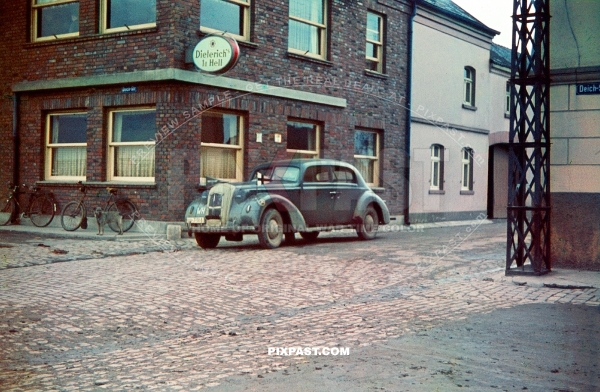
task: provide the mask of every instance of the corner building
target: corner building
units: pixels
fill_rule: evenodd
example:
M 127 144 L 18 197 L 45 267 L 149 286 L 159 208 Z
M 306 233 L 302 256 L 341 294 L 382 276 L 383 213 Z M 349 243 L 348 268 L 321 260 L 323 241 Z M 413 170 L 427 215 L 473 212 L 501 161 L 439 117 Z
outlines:
M 213 0 L 169 2 L 160 0 L 74 0 L 38 1 L 1 3 L 0 23 L 4 28 L 1 42 L 0 77 L 3 98 L 0 104 L 1 192 L 4 196 L 8 181 L 39 185 L 56 193 L 60 208 L 78 196 L 76 182 L 83 181 L 91 187 L 90 196 L 106 194 L 105 186 L 115 186 L 134 201 L 145 219 L 152 221 L 181 221 L 187 204 L 206 186 L 206 179 L 212 177 L 232 181 L 245 180 L 255 165 L 276 159 L 294 157 L 334 158 L 355 164 L 396 215 L 403 211 L 406 133 L 407 35 L 413 3 L 397 0 L 355 2 L 318 0 Z M 204 37 L 213 34 L 234 37 L 240 46 L 240 57 L 235 67 L 223 75 L 200 73 L 191 62 L 192 48 Z M 99 200 L 89 197 L 89 206 L 100 204 Z

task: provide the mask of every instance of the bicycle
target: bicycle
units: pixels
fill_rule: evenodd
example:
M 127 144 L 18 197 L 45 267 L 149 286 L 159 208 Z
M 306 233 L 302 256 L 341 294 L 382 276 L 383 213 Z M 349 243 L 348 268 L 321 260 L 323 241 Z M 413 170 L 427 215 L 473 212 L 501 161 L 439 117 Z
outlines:
M 6 225 L 11 222 L 22 219 L 24 217 L 28 217 L 35 226 L 40 227 L 47 227 L 53 219 L 56 212 L 56 204 L 52 192 L 42 191 L 38 186 L 29 186 L 31 192 L 19 192 L 19 186 L 10 182 L 9 187 L 9 195 L 0 211 L 0 225 Z M 19 193 L 30 193 L 28 208 L 26 209 L 22 208 L 17 197 Z M 21 188 L 27 188 L 24 183 Z M 17 216 L 20 211 L 18 219 Z
M 87 209 L 85 201 L 87 191 L 87 187 L 80 180 L 77 185 L 80 185 L 79 190 L 82 194 L 80 199 L 76 201 L 72 201 L 66 204 L 62 210 L 61 215 L 61 226 L 67 231 L 74 231 L 80 227 L 87 229 Z M 127 197 L 117 198 L 116 195 L 119 189 L 107 187 L 108 197 L 102 209 L 105 212 L 112 212 L 117 211 L 122 217 L 122 228 L 124 233 L 133 227 L 135 220 L 139 215 L 137 208 Z M 117 222 L 109 222 L 108 225 L 114 232 L 120 232 Z

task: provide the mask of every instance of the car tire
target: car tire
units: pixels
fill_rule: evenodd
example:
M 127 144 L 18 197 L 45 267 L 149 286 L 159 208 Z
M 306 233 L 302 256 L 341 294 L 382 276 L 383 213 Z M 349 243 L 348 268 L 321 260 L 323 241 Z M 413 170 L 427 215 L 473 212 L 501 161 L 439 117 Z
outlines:
M 302 237 L 304 239 L 311 242 L 316 240 L 316 239 L 319 235 L 320 232 L 318 231 L 312 231 L 310 232 L 300 232 L 300 234 Z
M 361 223 L 357 226 L 356 230 L 358 235 L 360 239 L 365 240 L 372 240 L 376 237 L 378 229 L 379 220 L 377 212 L 371 204 L 366 209 L 363 215 Z
M 275 208 L 271 208 L 264 213 L 261 219 L 260 230 L 258 234 L 259 241 L 261 246 L 266 249 L 273 249 L 279 247 L 283 240 L 284 235 L 283 230 L 283 221 L 280 213 Z
M 220 240 L 221 235 L 217 234 L 216 234 L 195 233 L 195 238 L 197 243 L 201 248 L 206 249 L 211 249 L 216 248 Z

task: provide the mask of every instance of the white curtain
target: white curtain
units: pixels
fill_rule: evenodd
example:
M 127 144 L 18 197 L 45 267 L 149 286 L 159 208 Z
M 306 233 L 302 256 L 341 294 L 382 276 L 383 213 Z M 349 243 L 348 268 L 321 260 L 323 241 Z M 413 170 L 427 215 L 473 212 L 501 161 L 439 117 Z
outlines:
M 293 20 L 289 21 L 289 44 L 292 48 L 318 54 L 320 45 L 319 40 L 319 29 L 315 26 Z M 317 23 L 323 24 L 323 9 L 322 0 L 290 0 L 290 15 Z
M 374 175 L 373 171 L 374 167 L 374 160 L 366 158 L 354 158 L 354 164 L 361 174 L 364 180 L 368 183 L 373 183 L 374 181 L 373 177 Z
M 52 176 L 64 176 L 85 177 L 86 173 L 86 147 L 64 147 L 60 148 L 52 148 Z
M 237 168 L 236 163 L 237 150 L 235 149 L 210 147 L 201 147 L 201 171 L 202 169 L 201 177 L 211 177 L 223 179 L 236 179 Z
M 114 148 L 115 154 L 115 176 L 124 177 L 154 177 L 155 169 L 155 148 L 146 148 L 146 146 L 119 146 Z

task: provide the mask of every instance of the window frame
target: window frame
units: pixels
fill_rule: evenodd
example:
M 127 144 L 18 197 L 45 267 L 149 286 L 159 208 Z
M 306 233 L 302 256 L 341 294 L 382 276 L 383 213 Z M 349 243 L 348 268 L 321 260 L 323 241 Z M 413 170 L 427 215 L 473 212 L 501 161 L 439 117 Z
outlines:
M 50 181 L 85 181 L 87 174 L 87 135 L 85 143 L 51 143 L 52 127 L 51 117 L 56 116 L 81 115 L 87 115 L 87 111 L 68 111 L 66 112 L 55 112 L 47 113 L 46 117 L 45 132 L 45 149 L 44 162 L 45 172 L 44 179 Z M 85 175 L 81 176 L 68 176 L 52 175 L 52 164 L 53 150 L 61 148 L 80 148 L 85 146 L 86 150 Z
M 329 0 L 313 0 L 316 1 L 320 1 L 323 8 L 323 23 L 318 23 L 299 17 L 291 15 L 291 8 L 290 3 L 295 0 L 289 0 L 288 5 L 289 9 L 288 14 L 288 52 L 323 60 L 327 60 L 328 56 L 328 50 L 329 12 Z M 317 28 L 319 41 L 319 53 L 316 54 L 309 51 L 305 51 L 291 47 L 289 34 L 290 28 L 290 20 Z
M 476 71 L 473 67 L 465 66 L 463 73 L 463 104 L 470 107 L 475 107 L 476 103 Z M 467 99 L 467 92 L 470 96 L 470 99 Z M 470 78 L 467 74 L 468 71 L 470 74 Z
M 473 192 L 473 156 L 474 152 L 472 148 L 467 147 L 462 149 L 461 154 L 461 191 Z M 465 178 L 465 168 L 467 169 L 466 173 L 468 178 Z
M 243 13 L 243 30 L 242 35 L 234 34 L 230 32 L 225 32 L 230 36 L 238 40 L 250 42 L 251 20 L 251 13 L 252 7 L 251 0 L 220 0 L 232 4 L 238 5 L 242 7 Z M 200 31 L 207 34 L 214 34 L 216 33 L 221 34 L 226 33 L 222 30 L 216 29 L 210 27 L 202 26 L 200 17 Z M 200 0 L 200 13 L 202 13 L 202 3 Z
M 72 3 L 78 3 L 78 13 L 79 11 L 80 0 L 55 0 L 48 3 L 36 4 L 37 0 L 31 0 L 31 41 L 36 42 L 45 41 L 68 38 L 77 37 L 79 36 L 79 30 L 80 26 L 78 24 L 78 31 L 56 35 L 38 37 L 38 33 L 41 33 L 38 30 L 39 14 L 41 10 L 45 8 L 49 8 L 54 6 L 61 5 Z M 78 16 L 78 22 L 80 19 L 79 14 Z
M 430 191 L 444 191 L 444 153 L 445 149 L 443 145 L 439 144 L 434 144 L 430 147 L 431 153 L 430 181 Z M 437 173 L 437 184 L 434 182 L 436 171 Z M 440 152 L 438 154 L 436 157 L 435 152 L 436 150 Z M 436 162 L 437 164 L 437 170 L 436 167 Z
M 111 0 L 100 0 L 100 32 L 104 34 L 120 32 L 125 32 L 134 30 L 138 30 L 148 28 L 153 28 L 157 26 L 156 20 L 158 17 L 158 6 L 155 0 L 155 21 L 150 23 L 145 23 L 128 26 L 123 26 L 111 28 L 108 27 L 108 2 Z
M 206 180 L 206 176 L 203 172 L 202 161 L 202 148 L 212 148 L 236 150 L 236 154 L 235 158 L 236 162 L 236 178 L 218 178 L 219 180 L 232 182 L 243 181 L 244 169 L 244 139 L 246 119 L 242 113 L 222 110 L 208 110 L 201 114 L 201 123 L 204 115 L 218 114 L 233 115 L 237 117 L 238 127 L 238 142 L 236 145 L 232 145 L 219 143 L 210 143 L 202 142 L 202 137 L 200 134 L 199 169 L 199 175 L 202 182 L 202 179 Z
M 155 183 L 156 169 L 156 139 L 146 141 L 124 142 L 116 142 L 112 141 L 114 133 L 114 128 L 113 126 L 114 118 L 113 114 L 119 112 L 146 112 L 153 111 L 157 113 L 156 108 L 152 106 L 142 106 L 144 107 L 113 108 L 108 111 L 107 120 L 107 181 L 112 182 L 143 183 Z M 115 175 L 115 148 L 123 146 L 139 146 L 145 148 L 147 152 L 150 148 L 146 146 L 152 146 L 151 149 L 154 149 L 154 175 L 150 177 L 139 177 L 119 176 Z M 158 129 L 159 128 L 155 128 L 155 135 Z
M 297 154 L 301 154 L 303 158 L 320 158 L 321 142 L 322 126 L 318 123 L 313 121 L 301 119 L 288 119 L 286 122 L 286 152 L 288 156 L 293 157 Z M 287 143 L 289 139 L 287 128 L 289 123 L 309 124 L 313 126 L 315 131 L 315 150 L 311 150 L 293 149 L 288 148 Z
M 366 155 L 362 155 L 354 153 L 353 157 L 354 159 L 354 165 L 357 169 L 365 181 L 369 186 L 377 187 L 380 186 L 380 171 L 381 161 L 380 157 L 381 143 L 381 132 L 373 130 L 365 129 L 355 129 L 354 136 L 358 132 L 362 132 L 375 134 L 374 156 Z M 373 181 L 371 182 L 369 178 L 365 177 L 356 164 L 356 159 L 368 159 L 371 161 L 373 173 Z M 356 152 L 356 147 L 354 147 L 354 152 Z
M 511 99 L 511 86 L 510 82 L 506 82 L 506 86 L 505 105 L 505 113 L 504 111 L 505 117 L 508 117 L 510 115 Z
M 374 70 L 366 66 L 366 70 L 383 74 L 385 71 L 384 61 L 385 59 L 385 19 L 384 15 L 371 11 L 367 11 L 366 39 L 366 45 L 371 44 L 375 46 L 377 50 L 378 56 L 376 57 L 372 57 L 368 56 L 365 47 L 365 53 L 366 65 L 370 62 L 376 63 L 376 69 Z M 378 32 L 380 40 L 378 41 L 373 40 L 369 39 L 369 34 L 368 21 L 369 15 L 373 15 L 379 19 L 379 30 Z

